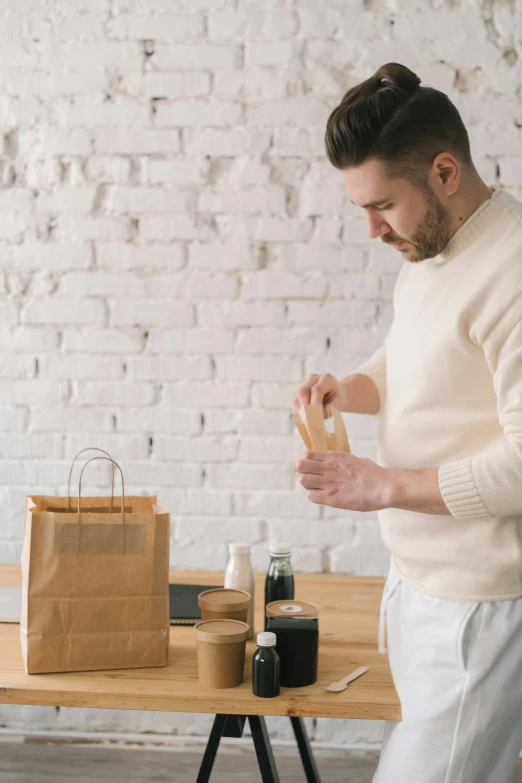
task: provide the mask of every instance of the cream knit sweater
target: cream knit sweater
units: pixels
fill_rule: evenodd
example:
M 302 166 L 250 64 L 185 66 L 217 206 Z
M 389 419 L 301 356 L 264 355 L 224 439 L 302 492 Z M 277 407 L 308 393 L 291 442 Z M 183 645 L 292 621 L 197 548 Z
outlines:
M 441 254 L 418 263 L 404 262 L 397 279 L 393 297 L 394 317 L 383 347 L 355 371 L 370 376 L 380 391 L 378 463 L 387 468 L 417 469 L 438 467 L 439 488 L 451 515 L 435 515 L 390 508 L 378 512 L 383 540 L 391 553 L 391 566 L 400 577 L 427 594 L 457 600 L 498 600 L 522 597 L 522 203 L 498 187 L 459 229 Z

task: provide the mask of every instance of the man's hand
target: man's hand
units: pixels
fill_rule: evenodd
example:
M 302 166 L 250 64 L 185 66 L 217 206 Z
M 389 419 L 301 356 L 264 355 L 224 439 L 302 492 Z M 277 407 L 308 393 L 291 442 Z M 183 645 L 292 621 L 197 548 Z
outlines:
M 308 490 L 307 495 L 312 502 L 339 508 L 365 512 L 387 508 L 391 499 L 391 489 L 388 471 L 367 458 L 359 458 L 351 454 L 342 452 L 308 452 L 295 460 L 294 467 L 299 476 L 300 483 Z
M 451 515 L 440 491 L 438 480 L 438 468 L 429 468 L 417 470 L 383 468 L 368 458 L 359 458 L 349 453 L 335 452 L 316 452 L 308 451 L 295 460 L 294 467 L 299 476 L 300 483 L 306 488 L 309 501 L 342 509 L 365 512 L 379 510 L 386 508 L 396 508 L 430 514 Z

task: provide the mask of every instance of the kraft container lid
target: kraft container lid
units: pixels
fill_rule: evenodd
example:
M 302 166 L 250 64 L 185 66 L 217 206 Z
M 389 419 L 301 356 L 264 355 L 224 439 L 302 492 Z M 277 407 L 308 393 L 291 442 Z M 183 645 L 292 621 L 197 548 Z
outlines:
M 312 603 L 290 600 L 281 600 L 269 603 L 266 607 L 266 617 L 295 617 L 318 618 L 318 607 Z
M 246 641 L 249 633 L 249 628 L 248 624 L 237 620 L 219 619 L 199 621 L 195 626 L 195 632 L 198 640 L 217 644 L 227 644 Z
M 198 599 L 199 607 L 211 611 L 236 611 L 248 608 L 252 596 L 246 591 L 237 589 L 218 588 L 205 591 L 199 594 Z

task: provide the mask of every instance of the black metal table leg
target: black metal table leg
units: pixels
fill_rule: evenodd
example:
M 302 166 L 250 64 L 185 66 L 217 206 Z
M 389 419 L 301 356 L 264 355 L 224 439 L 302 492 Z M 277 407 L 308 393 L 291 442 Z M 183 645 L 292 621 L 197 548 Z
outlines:
M 302 718 L 298 717 L 290 717 L 291 721 L 306 776 L 308 783 L 321 783 L 319 774 L 310 744 L 304 723 Z
M 198 774 L 196 783 L 208 783 L 212 770 L 214 762 L 225 725 L 227 719 L 226 715 L 217 714 L 215 718 L 209 738 Z
M 251 715 L 248 718 L 263 783 L 280 783 L 280 781 L 275 762 L 265 722 L 264 717 Z

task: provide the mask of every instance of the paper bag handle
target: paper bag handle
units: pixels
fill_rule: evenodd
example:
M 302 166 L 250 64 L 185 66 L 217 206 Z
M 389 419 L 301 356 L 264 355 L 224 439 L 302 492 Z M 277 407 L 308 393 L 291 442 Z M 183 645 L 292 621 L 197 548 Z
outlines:
M 71 510 L 71 482 L 73 469 L 76 462 L 80 455 L 87 451 L 96 451 L 100 452 L 104 454 L 112 461 L 111 455 L 106 451 L 100 448 L 96 447 L 87 447 L 78 452 L 74 458 L 71 465 L 69 474 L 68 485 L 68 509 Z M 114 478 L 115 480 L 114 463 L 112 466 L 112 475 L 111 498 L 111 510 L 114 505 Z
M 78 494 L 78 523 L 81 524 L 81 492 L 83 473 L 88 464 L 94 461 L 100 460 L 104 460 L 112 462 L 114 471 L 114 466 L 118 468 L 121 477 L 122 491 L 122 504 L 121 508 L 122 524 L 125 524 L 125 493 L 123 473 L 120 466 L 110 457 L 93 457 L 86 462 L 82 468 L 79 481 Z

